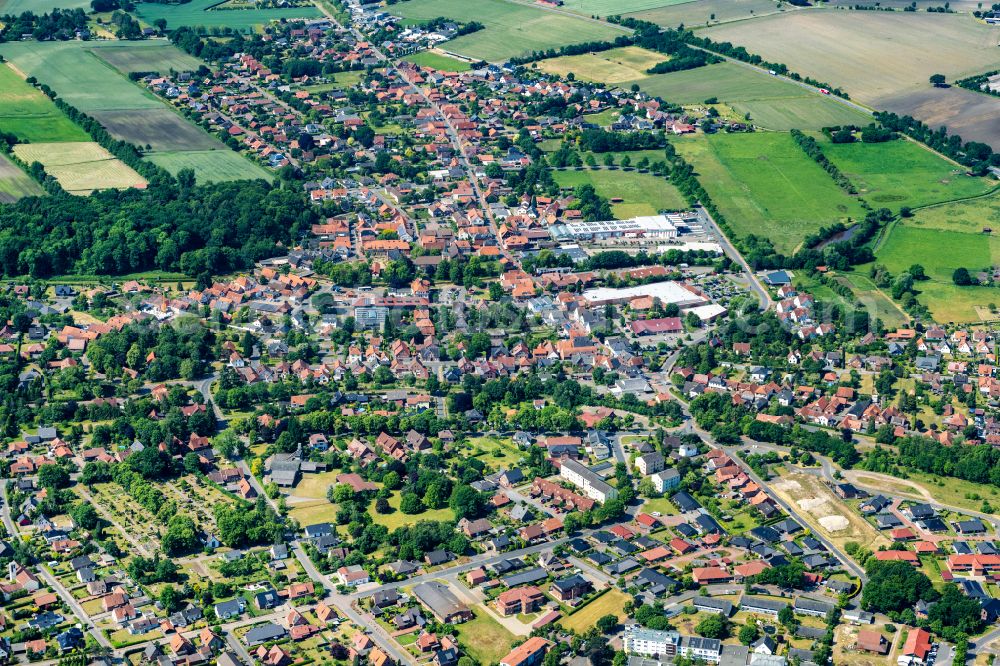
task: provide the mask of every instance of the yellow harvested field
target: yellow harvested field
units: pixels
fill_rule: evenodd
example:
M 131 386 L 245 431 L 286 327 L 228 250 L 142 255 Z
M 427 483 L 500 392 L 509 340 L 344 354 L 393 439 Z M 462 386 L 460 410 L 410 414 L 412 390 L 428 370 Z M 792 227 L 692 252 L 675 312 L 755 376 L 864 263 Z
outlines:
M 855 542 L 868 549 L 874 551 L 883 545 L 889 545 L 889 540 L 881 534 L 850 507 L 835 496 L 828 486 L 815 476 L 799 473 L 783 475 L 783 476 L 771 484 L 771 488 L 787 503 L 797 509 L 798 514 L 808 522 L 811 529 L 825 537 L 842 550 L 846 543 Z
M 648 76 L 647 70 L 660 62 L 667 60 L 667 56 L 637 46 L 629 46 L 601 52 L 559 57 L 540 61 L 538 66 L 542 71 L 564 77 L 572 72 L 577 79 L 613 84 L 641 79 Z
M 99 189 L 124 189 L 130 187 L 144 188 L 147 182 L 137 173 L 95 142 L 64 142 L 60 143 L 41 143 L 19 144 L 14 147 L 15 155 L 28 164 L 35 162 L 41 163 L 48 174 L 55 178 L 66 191 L 75 194 L 85 195 Z
M 919 12 L 850 12 L 823 9 L 788 13 L 746 22 L 739 22 L 708 28 L 704 33 L 712 39 L 740 45 L 770 61 L 787 63 L 791 69 L 844 88 L 854 97 L 865 103 L 876 105 L 887 96 L 915 90 L 929 91 L 928 79 L 931 74 L 941 73 L 952 79 L 988 70 L 1000 63 L 995 29 L 973 20 L 968 15 Z

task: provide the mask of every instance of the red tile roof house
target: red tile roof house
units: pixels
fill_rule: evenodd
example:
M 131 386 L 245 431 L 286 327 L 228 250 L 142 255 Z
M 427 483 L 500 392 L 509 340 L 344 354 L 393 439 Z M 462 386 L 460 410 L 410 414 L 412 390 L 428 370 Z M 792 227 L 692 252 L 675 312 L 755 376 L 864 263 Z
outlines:
M 921 664 L 925 663 L 931 647 L 931 637 L 930 633 L 923 629 L 913 629 L 909 634 L 897 660 L 898 664 L 902 666 L 906 664 Z
M 692 580 L 697 584 L 701 585 L 730 582 L 733 578 L 732 574 L 722 568 L 713 566 L 707 567 L 696 568 L 692 570 Z
M 856 645 L 856 649 L 883 655 L 887 653 L 890 645 L 883 635 L 876 631 L 870 630 L 861 630 L 858 634 Z
M 888 551 L 879 551 L 874 554 L 879 561 L 902 561 L 907 562 L 914 566 L 919 566 L 919 560 L 916 554 L 913 551 L 899 550 Z

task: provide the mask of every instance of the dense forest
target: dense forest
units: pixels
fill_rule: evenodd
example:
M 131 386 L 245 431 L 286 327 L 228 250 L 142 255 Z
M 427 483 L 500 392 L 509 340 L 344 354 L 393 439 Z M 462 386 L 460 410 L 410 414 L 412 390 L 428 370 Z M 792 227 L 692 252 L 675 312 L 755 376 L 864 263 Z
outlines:
M 211 274 L 250 267 L 257 260 L 275 255 L 319 219 L 316 211 L 305 203 L 304 195 L 259 181 L 196 185 L 191 177 L 154 184 L 146 190 L 103 191 L 84 198 L 63 194 L 42 198 L 25 198 L 15 204 L 0 206 L 0 273 L 8 277 L 29 274 L 36 277 L 78 273 L 83 274 L 112 275 L 152 270 L 179 271 L 192 275 Z

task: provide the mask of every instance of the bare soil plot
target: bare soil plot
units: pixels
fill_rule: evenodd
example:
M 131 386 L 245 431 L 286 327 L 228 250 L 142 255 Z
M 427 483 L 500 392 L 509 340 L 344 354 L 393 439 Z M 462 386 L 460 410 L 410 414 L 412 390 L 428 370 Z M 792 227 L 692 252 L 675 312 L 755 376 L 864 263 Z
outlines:
M 943 3 L 938 0 L 880 0 L 879 6 L 887 8 L 903 9 L 911 5 L 915 5 L 919 11 L 924 11 L 929 7 L 940 7 Z M 949 4 L 950 9 L 957 12 L 970 12 L 978 9 L 982 9 L 983 4 L 977 0 L 952 0 Z M 858 4 L 857 0 L 825 0 L 831 7 L 852 7 Z
M 130 187 L 145 187 L 146 181 L 136 172 L 116 158 L 95 142 L 65 142 L 54 143 L 17 144 L 14 149 L 15 154 L 21 159 L 29 164 L 36 161 L 42 164 L 47 172 L 55 178 L 65 190 L 73 194 L 86 194 L 99 189 L 122 189 Z
M 873 551 L 882 545 L 889 545 L 889 540 L 876 531 L 871 525 L 835 496 L 831 490 L 817 477 L 800 473 L 794 473 L 783 476 L 770 487 L 785 501 L 796 508 L 798 513 L 808 522 L 813 530 L 817 531 L 842 550 L 845 544 L 853 541 Z
M 715 24 L 748 19 L 794 10 L 790 5 L 773 0 L 694 0 L 684 3 L 674 4 L 644 11 L 635 11 L 628 15 L 639 19 L 653 22 L 665 27 L 675 27 L 681 24 L 690 27 Z
M 1000 99 L 953 86 L 946 89 L 926 88 L 887 97 L 881 100 L 881 107 L 901 115 L 910 115 L 921 120 L 934 128 L 946 125 L 950 133 L 959 135 L 965 140 L 976 140 L 1000 148 Z
M 887 96 L 909 90 L 929 88 L 928 79 L 931 74 L 941 73 L 951 77 L 978 72 L 1000 62 L 1000 52 L 997 48 L 998 35 L 995 30 L 964 15 L 910 12 L 861 12 L 815 10 L 789 13 L 756 21 L 709 28 L 704 32 L 713 39 L 742 45 L 769 60 L 786 63 L 791 69 L 843 87 L 859 100 L 873 104 Z
M 92 114 L 113 136 L 141 147 L 148 145 L 154 150 L 173 151 L 194 151 L 224 149 L 224 145 L 201 128 L 189 122 L 168 108 L 160 108 L 137 112 L 133 110 L 111 111 L 99 111 Z

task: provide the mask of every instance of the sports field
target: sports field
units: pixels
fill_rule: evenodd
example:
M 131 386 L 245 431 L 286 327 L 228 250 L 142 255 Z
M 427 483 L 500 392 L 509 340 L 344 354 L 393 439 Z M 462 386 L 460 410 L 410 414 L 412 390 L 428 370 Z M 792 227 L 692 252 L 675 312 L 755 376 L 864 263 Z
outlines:
M 787 3 L 783 3 L 776 0 L 692 0 L 688 2 L 663 4 L 659 8 L 645 10 L 633 9 L 630 15 L 638 19 L 654 22 L 665 27 L 676 27 L 681 24 L 690 27 L 754 18 L 776 13 L 780 11 L 790 11 L 794 9 Z
M 977 95 L 934 90 L 927 81 L 932 74 L 941 73 L 952 79 L 1000 66 L 1000 55 L 995 28 L 972 20 L 968 15 L 919 12 L 898 12 L 809 10 L 792 12 L 749 22 L 738 22 L 706 29 L 705 34 L 713 39 L 741 45 L 771 61 L 787 63 L 792 70 L 844 88 L 855 99 L 871 106 L 904 114 L 909 113 L 935 126 L 947 120 L 949 128 L 966 138 L 994 143 L 1000 136 L 1000 131 L 992 121 L 1000 111 L 1000 100 L 986 99 L 977 117 L 963 112 L 961 102 Z M 950 122 L 955 116 L 961 123 Z
M 406 56 L 401 60 L 409 61 L 422 67 L 428 67 L 442 71 L 455 72 L 463 72 L 471 69 L 471 65 L 466 61 L 443 54 L 432 51 L 424 51 Z
M 181 169 L 190 168 L 195 170 L 198 183 L 256 179 L 273 180 L 273 175 L 263 168 L 237 153 L 227 149 L 205 151 L 160 152 L 149 155 L 147 159 L 175 175 Z
M 976 307 L 1000 302 L 996 287 L 956 287 L 952 281 L 952 272 L 959 267 L 964 267 L 974 274 L 991 266 L 1000 264 L 1000 237 L 982 232 L 986 227 L 1000 231 L 1000 194 L 987 197 L 936 206 L 917 211 L 912 218 L 902 220 L 894 226 L 876 252 L 876 260 L 894 273 L 906 270 L 913 264 L 923 265 L 930 280 L 916 283 L 918 299 L 930 309 L 938 321 L 970 322 L 981 321 Z
M 198 154 L 187 160 L 201 181 L 231 179 L 232 174 L 243 170 L 248 178 L 260 177 L 260 168 L 240 157 L 228 155 L 229 149 L 217 139 L 176 112 L 163 101 L 126 77 L 127 71 L 148 71 L 156 69 L 160 62 L 165 69 L 194 69 L 201 63 L 168 44 L 151 40 L 142 42 L 14 42 L 0 45 L 0 53 L 22 72 L 48 85 L 68 103 L 95 118 L 115 137 L 152 151 L 171 153 L 163 159 L 165 165 L 178 163 L 177 151 L 191 151 Z M 216 167 L 210 166 L 208 156 L 215 156 L 221 163 Z M 246 163 L 238 169 L 236 158 Z
M 55 178 L 65 190 L 71 193 L 85 195 L 97 189 L 123 189 L 129 187 L 144 187 L 146 183 L 142 177 L 95 142 L 66 142 L 62 143 L 43 143 L 19 144 L 14 147 L 14 153 L 26 163 L 39 162 L 44 166 L 47 173 Z
M 821 143 L 824 153 L 851 181 L 858 189 L 860 195 L 873 205 L 894 208 L 901 206 L 916 207 L 980 195 L 990 191 L 997 184 L 992 179 L 965 176 L 966 170 L 914 142 L 902 139 L 878 144 L 866 144 L 859 142 L 848 144 L 834 144 L 823 136 Z
M 506 0 L 410 0 L 387 7 L 389 12 L 410 21 L 424 21 L 442 17 L 462 22 L 477 21 L 486 26 L 483 30 L 448 41 L 442 45 L 442 49 L 469 57 L 493 61 L 500 61 L 536 50 L 548 49 L 581 42 L 611 39 L 626 32 L 613 26 Z
M 592 184 L 598 194 L 612 200 L 612 210 L 617 219 L 626 219 L 643 215 L 653 215 L 662 210 L 676 211 L 686 209 L 686 201 L 677 189 L 661 177 L 634 172 L 604 170 L 554 171 L 553 176 L 561 187 L 574 188 L 583 184 Z
M 629 46 L 601 52 L 553 58 L 540 61 L 537 67 L 543 71 L 563 77 L 570 73 L 581 80 L 615 84 L 647 78 L 647 70 L 655 65 L 668 59 L 662 54 L 639 47 Z
M 9 66 L 0 64 L 0 130 L 14 134 L 21 140 L 29 142 L 44 141 L 52 142 L 65 141 L 86 141 L 90 138 L 85 132 L 71 121 L 57 108 L 53 102 L 40 91 L 29 85 Z
M 136 12 L 140 19 L 151 24 L 161 18 L 166 20 L 168 28 L 172 29 L 183 26 L 198 27 L 228 27 L 243 32 L 252 31 L 258 26 L 283 19 L 297 19 L 317 18 L 323 15 L 319 9 L 311 5 L 301 7 L 258 9 L 210 9 L 220 4 L 218 0 L 194 0 L 184 4 L 168 4 L 144 2 L 137 3 Z
M 769 238 L 780 252 L 791 253 L 807 235 L 835 222 L 863 218 L 864 211 L 856 199 L 848 195 L 784 133 L 756 133 L 687 136 L 674 141 L 676 148 L 695 169 L 702 183 L 737 235 L 755 234 Z
M 843 124 L 866 124 L 871 121 L 867 116 L 832 99 L 817 94 L 783 79 L 767 75 L 735 63 L 723 62 L 691 70 L 649 76 L 635 81 L 643 91 L 677 104 L 686 105 L 700 104 L 713 97 L 730 106 L 740 114 L 749 114 L 751 122 L 761 127 L 777 130 L 800 129 L 814 129 Z M 622 87 L 627 87 L 633 82 L 625 82 Z
M 44 192 L 38 183 L 37 183 L 5 155 L 0 154 L 0 203 L 12 203 L 23 197 L 44 195 Z

